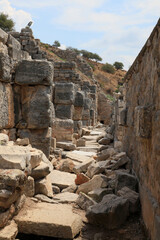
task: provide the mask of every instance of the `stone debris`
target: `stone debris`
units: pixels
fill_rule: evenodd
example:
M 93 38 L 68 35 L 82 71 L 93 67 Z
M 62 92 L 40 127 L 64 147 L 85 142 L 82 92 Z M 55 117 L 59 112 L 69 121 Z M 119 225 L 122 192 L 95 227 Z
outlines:
M 16 222 L 18 226 L 19 232 L 27 234 L 31 234 L 59 238 L 72 239 L 80 232 L 82 225 L 82 221 L 80 216 L 74 213 L 73 214 L 72 208 L 70 205 L 62 204 L 51 204 L 42 202 L 36 203 L 30 200 L 28 200 L 25 205 L 24 207 L 21 211 L 15 218 L 15 222 Z
M 58 186 L 61 190 L 62 189 L 66 188 L 74 184 L 75 183 L 76 175 L 74 174 L 69 173 L 65 172 L 62 172 L 57 170 L 53 170 L 49 175 L 49 177 L 51 181 L 52 185 Z
M 78 198 L 78 194 L 68 192 L 64 192 L 62 193 L 56 194 L 55 197 L 58 198 L 58 202 L 61 203 L 72 203 L 76 202 L 77 198 Z
M 18 227 L 16 223 L 14 223 L 16 222 L 12 220 L 11 222 L 6 225 L 3 229 L 0 229 L 0 240 L 14 240 L 16 237 L 18 233 Z
M 76 185 L 80 185 L 84 183 L 89 181 L 90 179 L 88 176 L 83 173 L 77 173 L 77 176 L 75 180 Z
M 88 207 L 92 206 L 93 205 L 97 203 L 90 197 L 84 193 L 82 192 L 81 191 L 76 201 L 76 204 L 82 209 L 86 211 L 87 211 Z
M 129 214 L 129 204 L 128 200 L 123 198 L 124 197 L 119 197 L 113 194 L 109 194 L 105 196 L 104 196 L 101 202 L 94 205 L 88 208 L 86 215 L 87 218 L 90 223 L 97 225 L 105 226 L 108 229 L 114 229 L 120 227 L 120 225 L 124 223 L 126 220 Z
M 73 143 L 69 142 L 57 142 L 56 145 L 57 148 L 62 148 L 63 150 L 72 151 L 70 150 L 75 150 L 76 148 L 76 147 Z

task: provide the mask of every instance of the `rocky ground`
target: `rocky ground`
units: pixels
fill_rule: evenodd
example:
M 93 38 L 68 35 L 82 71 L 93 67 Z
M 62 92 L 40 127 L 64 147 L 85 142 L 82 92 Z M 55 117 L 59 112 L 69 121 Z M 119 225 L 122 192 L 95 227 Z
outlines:
M 68 142 L 58 142 L 57 147 L 50 156 L 50 162 L 45 158 L 41 151 L 33 149 L 29 146 L 17 146 L 29 144 L 22 140 L 17 140 L 15 148 L 25 149 L 28 159 L 30 155 L 30 164 L 25 166 L 25 160 L 26 155 L 23 155 L 23 159 L 19 157 L 15 163 L 12 158 L 12 153 L 8 159 L 2 151 L 0 155 L 3 160 L 3 164 L 7 164 L 6 168 L 10 166 L 21 169 L 21 179 L 24 173 L 28 175 L 27 184 L 24 191 L 27 197 L 21 210 L 16 213 L 13 221 L 0 231 L 0 239 L 12 239 L 19 232 L 18 239 L 51 239 L 65 239 L 104 240 L 106 239 L 115 240 L 120 239 L 146 240 L 143 230 L 143 226 L 140 215 L 140 206 L 137 181 L 135 176 L 132 174 L 131 161 L 121 149 L 121 142 L 113 143 L 112 132 L 110 128 L 106 129 L 102 127 L 90 130 L 83 128 L 83 137 L 79 139 L 74 134 L 74 143 Z M 13 237 L 3 238 L 2 236 L 9 232 Z M 14 146 L 10 143 L 5 147 L 11 150 Z M 0 203 L 1 203 L 6 192 L 1 196 Z M 7 209 L 10 205 L 2 205 Z M 14 202 L 10 200 L 8 204 Z M 20 198 L 16 197 L 16 200 Z

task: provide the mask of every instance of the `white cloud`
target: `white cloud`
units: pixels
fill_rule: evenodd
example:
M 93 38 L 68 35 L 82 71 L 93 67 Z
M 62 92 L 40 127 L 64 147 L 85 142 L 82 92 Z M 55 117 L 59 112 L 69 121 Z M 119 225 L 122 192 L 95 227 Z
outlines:
M 0 12 L 3 12 L 9 15 L 9 17 L 13 19 L 15 23 L 15 27 L 18 32 L 21 28 L 26 26 L 28 22 L 32 20 L 32 18 L 30 14 L 22 10 L 17 10 L 11 6 L 10 2 L 7 0 L 0 0 Z

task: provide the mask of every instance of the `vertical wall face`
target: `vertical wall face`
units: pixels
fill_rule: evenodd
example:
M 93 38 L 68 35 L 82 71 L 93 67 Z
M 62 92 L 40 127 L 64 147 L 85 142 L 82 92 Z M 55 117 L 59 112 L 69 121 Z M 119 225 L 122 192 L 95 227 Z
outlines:
M 34 45 L 32 41 L 34 41 L 31 29 L 28 28 L 20 34 L 19 33 L 15 33 L 19 42 L 11 35 L 6 33 L 0 29 L 0 109 L 1 107 L 0 116 L 0 131 L 6 131 L 11 139 L 9 140 L 14 140 L 18 137 L 24 138 L 28 137 L 33 147 L 36 147 L 40 149 L 48 156 L 50 151 L 51 131 L 51 127 L 53 116 L 52 90 L 53 76 L 53 64 L 45 60 L 32 60 L 28 52 L 24 51 L 25 48 L 30 46 L 30 54 L 33 58 L 33 53 L 37 48 L 37 44 Z M 27 34 L 24 33 L 27 30 Z M 40 52 L 36 53 L 40 55 Z
M 123 126 L 123 139 L 124 149 L 132 160 L 133 164 L 133 168 L 139 180 L 140 193 L 141 197 L 142 210 L 144 221 L 152 240 L 158 240 L 160 236 L 160 20 L 152 33 L 146 44 L 138 56 L 136 60 L 126 76 L 126 109 L 124 113 L 126 117 Z
M 77 74 L 75 70 L 77 65 L 73 62 L 55 62 L 54 65 L 54 88 L 53 101 L 55 108 L 55 118 L 53 122 L 52 136 L 56 138 L 59 142 L 61 140 L 65 140 L 72 141 L 72 134 L 75 132 L 81 134 L 82 130 L 82 126 L 95 125 L 96 121 L 97 107 L 97 90 L 95 85 L 90 85 L 90 83 L 81 81 L 79 74 Z

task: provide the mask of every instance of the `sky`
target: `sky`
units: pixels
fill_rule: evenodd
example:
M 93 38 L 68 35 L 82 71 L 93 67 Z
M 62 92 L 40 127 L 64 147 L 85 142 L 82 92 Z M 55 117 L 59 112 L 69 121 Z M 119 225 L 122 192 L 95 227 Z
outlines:
M 56 39 L 60 42 L 63 48 L 68 47 L 72 47 L 80 49 L 84 49 L 100 55 L 103 59 L 104 64 L 107 62 L 112 64 L 116 61 L 123 62 L 126 70 L 130 67 L 146 41 L 159 18 L 160 12 L 160 0 L 0 0 L 0 12 L 6 12 L 16 23 L 15 27 L 17 31 L 26 26 L 28 22 L 32 20 L 34 22 L 32 28 L 35 38 L 39 38 L 41 42 L 53 44 Z

